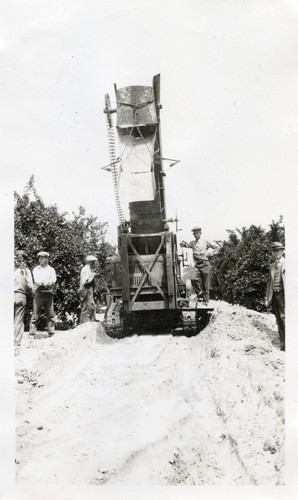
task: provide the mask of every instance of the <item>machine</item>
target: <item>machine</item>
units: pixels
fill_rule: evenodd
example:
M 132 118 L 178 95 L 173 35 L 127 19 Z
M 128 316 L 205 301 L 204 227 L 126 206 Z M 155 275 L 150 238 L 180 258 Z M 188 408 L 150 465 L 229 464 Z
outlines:
M 105 319 L 105 327 L 108 335 L 117 338 L 139 331 L 183 333 L 190 335 L 198 333 L 208 322 L 212 308 L 197 306 L 189 299 L 185 284 L 181 277 L 181 263 L 182 257 L 178 255 L 176 234 L 170 231 L 166 213 L 165 196 L 165 174 L 163 164 L 167 160 L 173 164 L 178 161 L 162 157 L 160 114 L 160 75 L 155 75 L 151 86 L 131 86 L 119 88 L 115 85 L 116 107 L 112 108 L 108 94 L 104 97 L 109 143 L 110 163 L 105 169 L 111 171 L 114 187 L 116 207 L 119 221 L 118 232 L 118 255 L 109 258 L 107 262 L 107 309 Z M 112 117 L 116 114 L 116 132 L 119 154 L 116 156 L 115 136 Z M 125 218 L 123 206 L 127 208 L 128 214 Z

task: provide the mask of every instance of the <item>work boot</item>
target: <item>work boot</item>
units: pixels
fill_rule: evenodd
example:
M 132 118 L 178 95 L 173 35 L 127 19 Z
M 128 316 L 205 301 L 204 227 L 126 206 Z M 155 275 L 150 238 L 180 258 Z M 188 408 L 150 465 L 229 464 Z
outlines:
M 20 344 L 15 344 L 14 347 L 14 356 L 18 356 L 20 354 L 20 350 L 21 346 Z
M 54 335 L 55 331 L 55 325 L 54 321 L 50 320 L 47 325 L 47 327 L 48 335 L 50 336 Z
M 32 323 L 30 323 L 29 335 L 31 336 L 35 336 L 37 331 L 36 325 Z
M 203 303 L 206 307 L 207 305 L 208 307 L 209 299 L 208 295 L 205 295 L 204 293 L 203 298 Z

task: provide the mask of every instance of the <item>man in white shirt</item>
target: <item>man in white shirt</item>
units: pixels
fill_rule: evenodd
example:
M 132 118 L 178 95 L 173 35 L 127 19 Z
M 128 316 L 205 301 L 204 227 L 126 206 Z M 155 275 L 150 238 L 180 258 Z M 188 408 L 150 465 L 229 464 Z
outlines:
M 217 247 L 201 237 L 202 228 L 195 226 L 192 230 L 195 239 L 188 243 L 184 241 L 181 242 L 180 245 L 182 247 L 192 248 L 193 252 L 193 258 L 195 266 L 195 275 L 191 282 L 193 288 L 199 300 L 202 292 L 203 296 L 203 304 L 208 305 L 209 300 L 210 278 L 210 269 L 211 267 L 208 258 L 208 252 L 207 252 L 209 248 L 215 249 Z
M 55 333 L 55 323 L 54 300 L 54 293 L 56 281 L 56 274 L 54 268 L 48 265 L 49 253 L 44 251 L 38 253 L 37 256 L 40 264 L 33 269 L 34 288 L 33 309 L 33 313 L 31 318 L 30 331 L 31 336 L 36 334 L 36 326 L 42 310 L 44 307 L 47 320 L 47 330 L 50 337 Z
M 30 271 L 27 267 L 24 260 L 25 256 L 24 252 L 21 250 L 15 251 L 15 260 L 14 283 L 14 344 L 18 346 L 21 345 L 21 341 L 23 336 L 24 330 L 24 317 L 27 300 L 27 294 L 32 293 L 33 291 L 33 283 L 32 276 Z
M 81 310 L 80 323 L 83 323 L 89 321 L 95 321 L 95 304 L 93 295 L 94 281 L 96 275 L 95 270 L 95 263 L 98 259 L 92 255 L 88 255 L 85 260 L 86 264 L 81 270 L 80 279 Z

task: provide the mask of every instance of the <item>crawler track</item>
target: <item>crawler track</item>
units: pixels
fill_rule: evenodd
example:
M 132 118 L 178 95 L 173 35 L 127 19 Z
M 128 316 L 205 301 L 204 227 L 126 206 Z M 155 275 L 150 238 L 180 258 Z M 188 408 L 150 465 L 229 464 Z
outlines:
M 167 311 L 158 311 L 158 313 L 153 311 L 146 311 L 146 313 L 136 315 L 130 312 L 126 316 L 117 311 L 113 311 L 105 320 L 103 324 L 106 334 L 113 338 L 123 338 L 129 335 L 136 333 L 156 334 L 163 333 L 171 333 L 174 335 L 185 335 L 190 337 L 199 333 L 208 325 L 213 308 L 192 308 L 187 310 Z M 175 314 L 170 314 L 172 312 Z

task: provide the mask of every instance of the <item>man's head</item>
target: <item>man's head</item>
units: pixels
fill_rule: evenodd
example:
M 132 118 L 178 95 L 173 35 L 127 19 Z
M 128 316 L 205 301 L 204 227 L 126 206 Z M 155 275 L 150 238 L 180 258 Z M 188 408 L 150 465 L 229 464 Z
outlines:
M 39 263 L 42 267 L 44 267 L 48 264 L 49 254 L 48 252 L 42 251 L 38 253 L 37 256 Z
M 95 263 L 97 260 L 97 258 L 96 257 L 92 255 L 88 255 L 85 260 L 86 264 L 87 264 L 91 267 L 94 267 Z
M 196 240 L 198 240 L 200 238 L 202 230 L 201 227 L 197 226 L 196 226 L 192 228 L 192 232 Z
M 272 245 L 272 252 L 275 258 L 278 259 L 282 257 L 285 247 L 281 244 L 283 243 L 277 242 L 273 242 Z
M 19 250 L 15 251 L 15 256 L 14 260 L 15 264 L 15 267 L 20 268 L 18 267 L 23 267 L 25 264 L 25 252 L 22 250 Z

